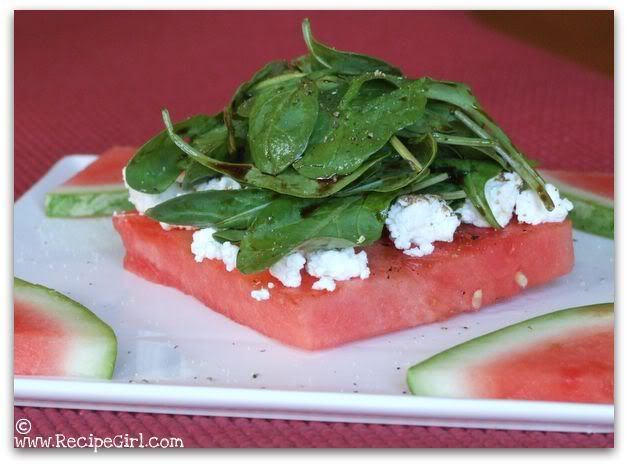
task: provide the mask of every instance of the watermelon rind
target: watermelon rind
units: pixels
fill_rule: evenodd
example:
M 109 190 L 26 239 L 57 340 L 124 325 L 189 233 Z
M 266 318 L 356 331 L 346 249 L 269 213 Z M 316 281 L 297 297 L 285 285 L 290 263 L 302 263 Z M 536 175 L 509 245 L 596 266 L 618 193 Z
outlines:
M 439 353 L 411 367 L 407 373 L 407 384 L 413 395 L 452 398 L 472 398 L 473 395 L 464 380 L 465 374 L 474 367 L 506 355 L 532 348 L 541 342 L 556 336 L 568 335 L 580 330 L 612 326 L 614 319 L 614 304 L 604 303 L 566 309 L 553 312 L 512 325 L 476 338 Z
M 123 183 L 98 186 L 75 186 L 61 187 L 46 194 L 45 202 L 45 212 L 48 217 L 94 217 L 109 216 L 116 212 L 127 211 L 134 208 L 128 199 L 128 191 Z
M 72 346 L 69 357 L 65 362 L 65 376 L 111 379 L 113 374 L 117 355 L 117 339 L 113 329 L 87 308 L 81 304 L 52 289 L 14 277 L 14 298 L 29 303 L 52 319 L 59 322 L 68 332 L 67 339 L 71 340 Z
M 614 238 L 614 203 L 613 199 L 574 186 L 562 181 L 558 178 L 545 171 L 540 171 L 544 179 L 558 188 L 562 196 L 570 200 L 574 206 L 573 210 L 568 214 L 573 224 L 574 228 L 590 233 L 612 239 Z

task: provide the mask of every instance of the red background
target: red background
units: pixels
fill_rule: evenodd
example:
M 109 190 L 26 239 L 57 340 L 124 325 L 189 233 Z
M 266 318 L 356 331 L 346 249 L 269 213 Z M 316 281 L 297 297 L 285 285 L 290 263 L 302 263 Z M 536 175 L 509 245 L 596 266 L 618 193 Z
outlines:
M 463 12 L 21 12 L 15 12 L 14 111 L 14 193 L 18 197 L 59 158 L 70 153 L 97 153 L 114 144 L 139 144 L 162 127 L 159 110 L 168 106 L 175 120 L 194 113 L 218 111 L 240 83 L 270 59 L 294 57 L 305 52 L 299 24 L 305 15 L 311 18 L 316 37 L 339 48 L 372 54 L 398 65 L 410 76 L 424 75 L 469 83 L 482 103 L 525 152 L 549 168 L 613 171 L 613 81 L 608 76 L 489 28 Z M 17 409 L 16 416 L 38 417 L 45 424 L 60 429 L 71 428 L 85 433 L 120 428 L 168 429 L 192 438 L 188 445 L 255 446 L 612 446 L 613 435 L 594 436 L 448 429 L 203 418 Z

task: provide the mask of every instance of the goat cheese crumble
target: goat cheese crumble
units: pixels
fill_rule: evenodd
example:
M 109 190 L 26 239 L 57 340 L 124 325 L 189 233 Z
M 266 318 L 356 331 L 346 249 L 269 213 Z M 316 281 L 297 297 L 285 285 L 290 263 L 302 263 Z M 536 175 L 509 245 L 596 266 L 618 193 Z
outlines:
M 573 208 L 573 204 L 567 199 L 561 198 L 558 189 L 549 183 L 544 186 L 555 206 L 551 212 L 547 210 L 537 193 L 530 189 L 523 191 L 519 196 L 517 200 L 515 209 L 519 222 L 535 225 L 548 222 L 562 222 Z
M 308 274 L 320 279 L 313 284 L 312 288 L 316 290 L 321 290 L 334 291 L 336 287 L 336 281 L 343 281 L 358 277 L 363 280 L 370 276 L 370 270 L 368 266 L 368 258 L 366 252 L 363 251 L 356 253 L 353 247 L 343 249 L 321 250 L 312 252 L 307 254 L 307 262 L 306 269 Z
M 420 257 L 430 254 L 434 251 L 434 241 L 441 241 L 452 242 L 455 231 L 460 224 L 459 218 L 443 199 L 435 195 L 409 195 L 399 197 L 389 210 L 385 221 L 396 248 L 403 250 L 404 254 L 416 257 Z
M 235 245 L 228 241 L 221 243 L 214 239 L 213 235 L 217 230 L 213 228 L 209 227 L 194 232 L 191 246 L 191 250 L 195 257 L 195 262 L 201 262 L 205 259 L 211 259 L 222 260 L 228 272 L 235 270 L 237 257 L 239 250 L 239 246 Z
M 250 294 L 252 298 L 258 301 L 262 301 L 267 300 L 270 298 L 270 293 L 268 289 L 266 288 L 262 288 L 258 290 L 252 290 Z
M 490 179 L 485 183 L 484 192 L 488 204 L 496 220 L 500 226 L 505 227 L 511 220 L 516 203 L 523 185 L 523 181 L 518 174 L 506 172 Z M 489 224 L 470 201 L 466 199 L 462 207 L 456 210 L 460 216 L 463 223 L 472 224 L 478 227 L 489 227 Z
M 270 274 L 279 280 L 285 287 L 293 287 L 295 288 L 300 286 L 302 281 L 301 272 L 305 265 L 306 261 L 305 256 L 300 252 L 294 252 L 282 258 L 269 269 Z

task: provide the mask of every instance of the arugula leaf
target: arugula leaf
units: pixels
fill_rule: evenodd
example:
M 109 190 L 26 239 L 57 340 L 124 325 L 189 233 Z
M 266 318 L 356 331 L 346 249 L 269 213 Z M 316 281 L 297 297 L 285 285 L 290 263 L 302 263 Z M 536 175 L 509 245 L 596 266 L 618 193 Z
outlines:
M 395 195 L 390 193 L 372 193 L 343 198 L 332 198 L 322 203 L 311 200 L 286 197 L 278 199 L 262 211 L 242 239 L 237 261 L 237 269 L 244 273 L 253 273 L 267 269 L 283 257 L 298 248 L 304 249 L 337 248 L 369 245 L 380 238 L 384 224 L 384 214 Z
M 352 105 L 351 100 L 357 93 L 350 88 L 344 96 L 334 117 L 329 133 L 318 143 L 311 141 L 302 158 L 296 161 L 293 166 L 300 174 L 309 178 L 329 178 L 334 176 L 350 174 L 363 163 L 366 159 L 384 146 L 396 132 L 418 120 L 422 115 L 426 101 L 422 83 L 415 81 L 396 90 L 357 105 Z
M 339 73 L 351 75 L 377 71 L 398 76 L 402 75 L 401 71 L 397 68 L 379 59 L 365 55 L 356 53 L 339 51 L 333 48 L 327 46 L 317 41 L 312 34 L 309 19 L 304 19 L 302 26 L 303 37 L 312 57 L 322 65 Z
M 145 215 L 158 221 L 175 225 L 186 225 L 198 227 L 216 226 L 222 228 L 239 229 L 248 227 L 262 209 L 268 205 L 279 196 L 271 191 L 254 189 L 244 189 L 242 190 L 204 191 L 186 194 L 173 198 L 147 210 Z
M 503 171 L 500 165 L 491 161 L 468 160 L 458 159 L 442 159 L 437 161 L 439 166 L 453 168 L 463 179 L 463 188 L 468 198 L 474 206 L 492 227 L 498 229 L 502 228 L 495 218 L 485 195 L 485 185 L 488 180 L 498 175 Z
M 460 83 L 425 79 L 426 87 L 426 95 L 431 99 L 447 102 L 460 108 L 453 112 L 456 117 L 472 131 L 483 139 L 492 140 L 495 144 L 495 151 L 520 176 L 529 187 L 535 190 L 548 210 L 554 210 L 554 203 L 545 188 L 544 180 L 529 163 L 526 158 L 514 145 L 503 131 L 488 115 L 482 108 L 468 86 Z
M 149 194 L 157 194 L 163 192 L 173 184 L 182 171 L 180 162 L 186 158 L 184 153 L 174 143 L 169 136 L 168 131 L 164 130 L 141 146 L 127 165 L 125 170 L 126 180 L 129 186 L 134 189 Z M 220 124 L 220 120 L 218 116 L 196 115 L 173 125 L 173 132 L 182 138 L 191 138 L 211 130 Z
M 228 130 L 228 149 L 231 154 L 235 153 L 237 149 L 237 144 L 235 131 L 233 121 L 234 114 L 236 110 L 249 95 L 248 94 L 251 89 L 258 84 L 266 80 L 280 75 L 290 70 L 289 64 L 285 61 L 273 61 L 268 63 L 254 74 L 249 80 L 242 83 L 237 89 L 224 111 L 224 123 Z
M 262 172 L 252 164 L 225 162 L 217 160 L 207 156 L 186 142 L 174 132 L 167 110 L 163 110 L 162 114 L 170 136 L 176 145 L 196 162 L 245 184 L 274 191 L 292 196 L 306 198 L 321 198 L 331 196 L 354 181 L 376 163 L 391 155 L 390 149 L 385 147 L 370 158 L 350 175 L 322 180 L 315 180 L 302 176 L 291 167 L 276 175 L 269 175 Z
M 295 88 L 273 88 L 257 96 L 250 112 L 248 138 L 250 152 L 256 167 L 262 172 L 275 175 L 283 171 L 302 155 L 305 150 L 317 119 L 318 111 L 318 89 L 310 79 L 302 79 Z

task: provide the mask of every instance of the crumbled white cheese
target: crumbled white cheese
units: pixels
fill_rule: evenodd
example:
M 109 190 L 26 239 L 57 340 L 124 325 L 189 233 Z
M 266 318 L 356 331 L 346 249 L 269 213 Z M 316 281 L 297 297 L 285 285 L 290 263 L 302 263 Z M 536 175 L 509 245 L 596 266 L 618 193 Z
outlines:
M 241 189 L 241 185 L 238 182 L 227 176 L 220 177 L 216 177 L 209 180 L 194 187 L 196 191 L 221 190 L 237 190 Z
M 485 183 L 484 192 L 487 201 L 496 220 L 500 226 L 504 227 L 510 222 L 523 182 L 518 174 L 506 172 L 490 179 Z M 464 204 L 456 211 L 460 216 L 463 223 L 472 224 L 479 227 L 489 227 L 489 224 L 470 201 L 466 199 Z
M 534 225 L 549 222 L 562 222 L 573 208 L 573 204 L 567 199 L 561 199 L 558 189 L 549 183 L 544 186 L 555 206 L 551 212 L 547 210 L 537 193 L 530 189 L 523 191 L 518 197 L 515 210 L 520 223 L 526 223 Z
M 358 277 L 363 280 L 370 276 L 370 270 L 368 266 L 368 258 L 366 252 L 362 251 L 356 254 L 354 248 L 344 248 L 346 249 L 321 250 L 312 252 L 307 254 L 307 264 L 306 269 L 309 275 L 321 279 L 313 284 L 312 289 L 325 289 L 332 292 L 335 288 L 335 281 L 343 281 Z
M 123 169 L 122 172 L 125 185 L 127 187 L 129 194 L 129 200 L 140 214 L 144 214 L 146 210 L 180 195 L 187 193 L 187 191 L 182 189 L 178 183 L 174 183 L 167 189 L 164 192 L 156 194 L 149 194 L 138 191 L 130 187 L 126 181 L 126 169 Z
M 333 292 L 336 288 L 336 283 L 332 278 L 328 277 L 322 277 L 312 285 L 312 289 L 317 290 L 325 290 L 331 292 Z
M 252 298 L 258 301 L 268 300 L 270 297 L 270 293 L 268 289 L 266 288 L 262 288 L 258 290 L 252 290 L 250 294 Z
M 301 270 L 304 268 L 306 260 L 303 254 L 299 252 L 294 252 L 282 258 L 269 269 L 270 274 L 279 280 L 285 287 L 299 287 L 301 284 Z
M 196 231 L 193 235 L 193 240 L 191 246 L 191 250 L 195 257 L 195 262 L 201 262 L 205 259 L 211 259 L 222 260 L 226 267 L 227 271 L 231 271 L 235 269 L 236 265 L 237 255 L 239 251 L 239 247 L 232 244 L 228 241 L 221 243 L 214 239 L 213 235 L 217 230 L 213 228 L 210 227 Z
M 460 221 L 453 211 L 442 198 L 435 195 L 406 195 L 397 199 L 388 212 L 386 224 L 396 248 L 403 250 L 404 254 L 419 257 L 431 254 L 434 250 L 433 242 L 438 241 L 451 242 Z

